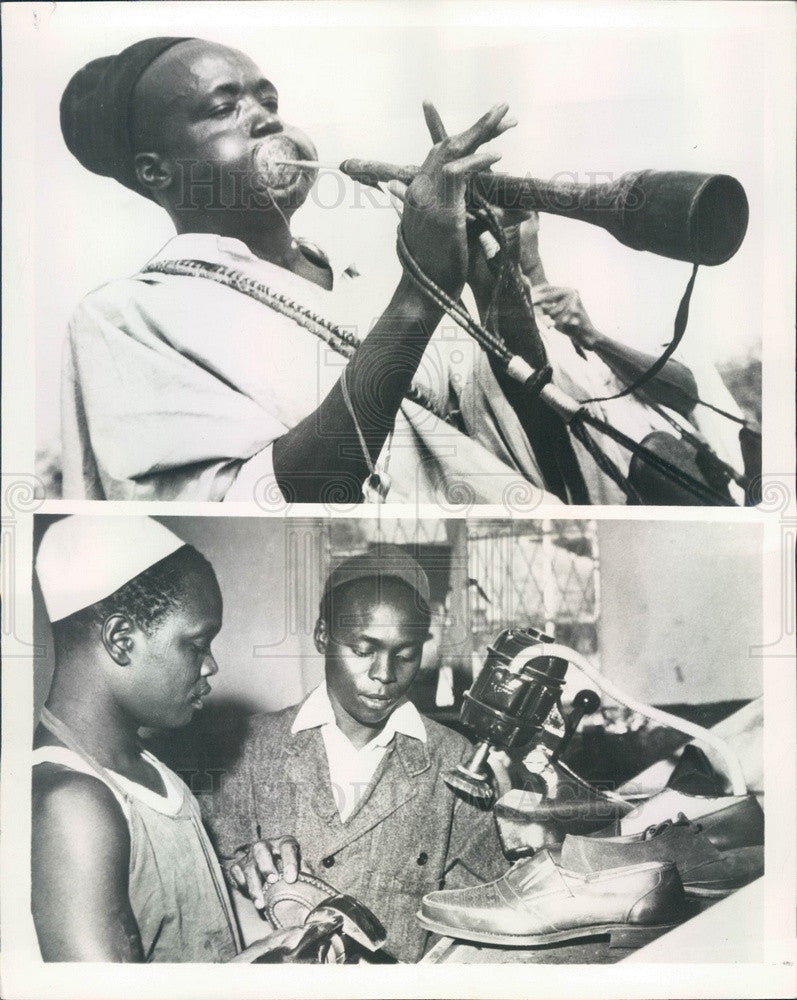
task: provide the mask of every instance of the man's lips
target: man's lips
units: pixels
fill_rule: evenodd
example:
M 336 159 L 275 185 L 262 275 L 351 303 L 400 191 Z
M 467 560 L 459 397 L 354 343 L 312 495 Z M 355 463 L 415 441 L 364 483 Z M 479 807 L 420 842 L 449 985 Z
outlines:
M 258 175 L 269 189 L 284 189 L 296 184 L 305 170 L 280 162 L 286 160 L 307 158 L 297 144 L 287 136 L 279 134 L 262 141 L 253 153 L 253 163 Z
M 396 701 L 395 696 L 366 694 L 360 694 L 360 698 L 367 706 L 374 708 L 385 708 L 391 706 Z
M 191 702 L 192 706 L 197 709 L 203 709 L 203 698 L 210 694 L 212 689 L 208 684 Z

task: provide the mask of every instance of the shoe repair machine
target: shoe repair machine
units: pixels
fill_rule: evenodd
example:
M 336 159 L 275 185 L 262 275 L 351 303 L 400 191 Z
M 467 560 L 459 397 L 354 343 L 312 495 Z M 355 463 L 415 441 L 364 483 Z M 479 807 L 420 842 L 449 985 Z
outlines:
M 505 629 L 489 648 L 484 666 L 465 695 L 460 714 L 461 722 L 476 734 L 477 742 L 471 761 L 459 765 L 444 776 L 450 787 L 487 804 L 494 798 L 486 759 L 493 750 L 510 751 L 523 747 L 526 765 L 541 778 L 547 794 L 555 783 L 557 770 L 583 787 L 590 787 L 559 760 L 583 716 L 595 712 L 600 704 L 600 697 L 592 690 L 583 690 L 576 695 L 569 717 L 562 711 L 561 696 L 569 663 L 578 668 L 605 694 L 652 720 L 682 732 L 712 748 L 723 760 L 734 795 L 745 795 L 747 790 L 740 763 L 727 744 L 708 730 L 637 700 L 603 676 L 577 651 L 554 642 L 553 638 L 534 628 Z

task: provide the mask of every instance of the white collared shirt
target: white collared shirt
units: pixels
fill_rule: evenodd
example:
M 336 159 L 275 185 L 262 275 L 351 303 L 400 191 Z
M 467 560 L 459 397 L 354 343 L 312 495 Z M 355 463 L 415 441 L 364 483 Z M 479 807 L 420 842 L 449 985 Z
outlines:
M 320 728 L 327 755 L 332 792 L 341 820 L 345 822 L 355 809 L 397 732 L 426 743 L 427 735 L 422 716 L 411 702 L 405 702 L 393 711 L 382 731 L 362 748 L 358 750 L 337 725 L 325 681 L 308 696 L 298 711 L 291 730 L 294 734 L 309 729 Z

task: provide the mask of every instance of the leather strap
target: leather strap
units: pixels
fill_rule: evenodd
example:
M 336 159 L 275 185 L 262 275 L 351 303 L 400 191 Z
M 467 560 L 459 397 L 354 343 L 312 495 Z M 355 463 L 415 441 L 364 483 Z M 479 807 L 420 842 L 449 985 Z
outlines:
M 685 333 L 688 320 L 690 302 L 699 264 L 694 263 L 692 273 L 682 297 L 675 317 L 673 337 L 660 357 L 640 376 L 618 393 L 604 397 L 596 397 L 581 401 L 585 403 L 602 402 L 621 398 L 636 392 L 653 379 L 663 368 L 679 346 Z

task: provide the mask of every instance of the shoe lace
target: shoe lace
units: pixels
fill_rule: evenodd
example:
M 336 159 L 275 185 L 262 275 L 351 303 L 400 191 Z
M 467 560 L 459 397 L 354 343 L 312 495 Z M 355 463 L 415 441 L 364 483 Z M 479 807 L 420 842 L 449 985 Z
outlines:
M 690 821 L 683 812 L 678 812 L 676 820 L 668 819 L 660 823 L 651 825 L 645 829 L 642 835 L 642 841 L 652 839 L 671 827 L 682 826 L 693 827 L 696 833 L 702 830 L 701 824 L 695 824 Z

